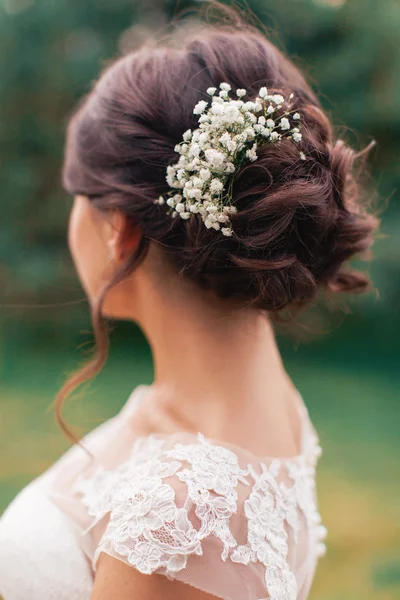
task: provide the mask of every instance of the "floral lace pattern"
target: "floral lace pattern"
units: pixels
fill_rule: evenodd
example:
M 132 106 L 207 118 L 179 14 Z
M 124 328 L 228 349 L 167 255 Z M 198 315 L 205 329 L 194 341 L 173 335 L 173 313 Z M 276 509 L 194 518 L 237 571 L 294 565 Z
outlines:
M 264 570 L 264 588 L 269 600 L 296 600 L 297 592 L 296 579 L 288 564 L 288 530 L 297 542 L 299 528 L 299 515 L 303 515 L 311 539 L 322 554 L 325 530 L 322 526 L 315 501 L 314 474 L 319 447 L 316 442 L 309 452 L 292 460 L 274 460 L 268 465 L 260 462 L 260 470 L 249 464 L 241 465 L 238 456 L 228 448 L 209 442 L 200 433 L 195 443 L 177 444 L 168 449 L 164 441 L 151 436 L 137 440 L 132 453 L 132 458 L 114 471 L 99 470 L 92 478 L 81 480 L 76 488 L 95 524 L 109 514 L 108 525 L 97 549 L 94 562 L 102 551 L 121 558 L 144 574 L 162 573 L 172 578 L 186 567 L 190 555 L 203 556 L 203 541 L 214 535 L 222 544 L 221 559 L 246 566 L 252 563 L 260 564 Z M 239 545 L 231 532 L 230 521 L 237 513 L 247 521 L 247 542 Z M 238 485 L 245 486 L 245 500 L 238 505 Z M 285 473 L 291 485 L 280 480 L 281 471 Z
M 271 599 L 276 600 L 296 600 L 296 580 L 288 566 L 286 558 L 288 550 L 287 539 L 287 533 L 285 529 L 285 521 L 291 526 L 296 534 L 298 529 L 298 520 L 296 500 L 294 490 L 278 483 L 275 477 L 280 466 L 275 460 L 269 470 L 263 463 L 261 475 L 257 475 L 252 468 L 250 473 L 255 481 L 250 494 L 244 504 L 244 512 L 248 520 L 248 545 L 238 547 L 232 555 L 232 561 L 248 564 L 259 560 L 265 567 L 265 585 Z
M 199 435 L 200 443 L 187 445 L 179 445 L 167 453 L 167 456 L 189 463 L 190 468 L 184 468 L 177 473 L 177 477 L 188 486 L 187 497 L 195 507 L 195 512 L 201 523 L 201 527 L 198 533 L 200 539 L 213 534 L 223 542 L 222 560 L 228 559 L 230 549 L 236 547 L 236 542 L 229 529 L 229 520 L 237 510 L 237 493 L 236 489 L 239 481 L 247 485 L 248 481 L 244 478 L 248 470 L 240 468 L 237 456 L 225 448 L 207 443 L 203 436 Z

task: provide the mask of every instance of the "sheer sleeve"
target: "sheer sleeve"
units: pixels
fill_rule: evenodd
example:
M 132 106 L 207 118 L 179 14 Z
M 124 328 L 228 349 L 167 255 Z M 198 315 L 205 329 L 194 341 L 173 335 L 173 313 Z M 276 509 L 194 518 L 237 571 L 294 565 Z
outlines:
M 213 444 L 200 435 L 189 443 L 150 437 L 138 440 L 131 458 L 118 468 L 109 471 L 101 470 L 78 483 L 77 490 L 92 520 L 87 536 L 98 530 L 92 558 L 94 570 L 100 553 L 107 553 L 145 574 L 160 573 L 171 579 L 179 580 L 220 598 L 232 600 L 295 600 L 307 594 L 313 571 L 304 561 L 313 562 L 321 548 L 323 533 L 316 507 L 309 464 L 294 463 L 288 466 L 275 459 L 268 464 L 254 465 L 227 447 Z

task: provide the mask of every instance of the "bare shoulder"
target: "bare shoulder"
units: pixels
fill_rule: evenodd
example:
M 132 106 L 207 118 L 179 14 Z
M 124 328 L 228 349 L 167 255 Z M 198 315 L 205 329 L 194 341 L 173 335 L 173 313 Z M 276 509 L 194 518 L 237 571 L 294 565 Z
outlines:
M 106 554 L 102 554 L 99 558 L 91 600 L 125 600 L 157 600 L 161 599 L 166 600 L 218 600 L 214 597 L 179 581 L 172 581 L 162 575 L 156 574 L 147 575 L 139 572 L 120 560 Z

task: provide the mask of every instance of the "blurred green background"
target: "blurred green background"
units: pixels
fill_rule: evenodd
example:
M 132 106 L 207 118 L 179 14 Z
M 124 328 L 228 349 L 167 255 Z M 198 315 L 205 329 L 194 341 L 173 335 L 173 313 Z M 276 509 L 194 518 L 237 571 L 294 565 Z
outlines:
M 306 401 L 325 448 L 319 476 L 321 510 L 329 531 L 328 554 L 320 564 L 311 596 L 312 600 L 400 599 L 400 429 L 399 386 L 400 205 L 397 192 L 400 182 L 400 4 L 399 0 L 250 0 L 248 6 L 270 30 L 271 39 L 294 57 L 310 77 L 343 136 L 360 149 L 373 138 L 378 142 L 371 155 L 372 179 L 377 182 L 381 203 L 389 205 L 382 214 L 382 231 L 375 247 L 375 260 L 369 268 L 378 292 L 350 302 L 345 315 L 332 311 L 313 313 L 307 341 L 299 344 L 297 336 L 280 335 L 280 343 L 287 368 Z M 65 245 L 70 201 L 60 189 L 60 172 L 65 125 L 76 100 L 88 89 L 102 66 L 119 53 L 134 49 L 157 29 L 161 31 L 178 10 L 201 3 L 149 0 L 141 3 L 128 0 L 0 0 L 0 398 L 0 512 L 23 486 L 52 463 L 68 445 L 55 425 L 51 404 L 66 375 L 78 366 L 92 345 L 88 308 Z M 85 385 L 68 405 L 65 417 L 83 433 L 118 411 L 136 384 L 152 381 L 151 353 L 136 327 L 123 323 L 114 328 L 110 360 L 103 372 L 91 385 Z

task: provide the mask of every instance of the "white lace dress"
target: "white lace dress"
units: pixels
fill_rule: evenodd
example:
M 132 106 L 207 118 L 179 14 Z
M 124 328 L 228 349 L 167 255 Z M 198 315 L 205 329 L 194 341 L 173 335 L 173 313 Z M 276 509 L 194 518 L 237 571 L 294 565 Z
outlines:
M 146 386 L 139 386 L 118 415 L 88 435 L 84 443 L 96 459 L 89 458 L 80 447 L 73 447 L 53 467 L 23 490 L 0 519 L 0 594 L 7 600 L 90 600 L 98 556 L 103 551 L 145 574 L 160 573 L 226 600 L 304 600 L 309 592 L 318 557 L 323 552 L 325 531 L 318 513 L 315 492 L 315 467 L 320 451 L 316 434 L 304 405 L 300 404 L 303 423 L 302 454 L 290 459 L 260 458 L 240 448 L 190 434 L 156 435 L 133 440 L 129 424 L 136 406 L 146 392 Z

